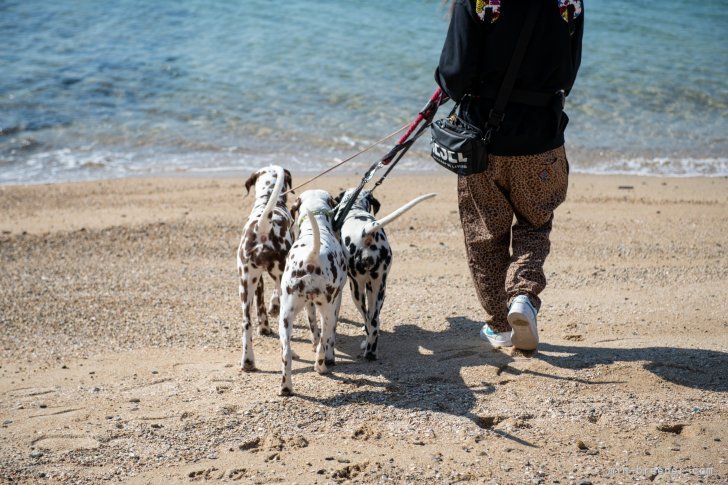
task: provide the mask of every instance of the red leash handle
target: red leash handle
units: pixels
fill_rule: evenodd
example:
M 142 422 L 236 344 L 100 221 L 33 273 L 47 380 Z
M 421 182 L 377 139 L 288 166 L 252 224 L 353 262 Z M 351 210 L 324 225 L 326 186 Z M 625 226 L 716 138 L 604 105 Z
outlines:
M 443 95 L 442 89 L 438 86 L 425 106 L 418 114 L 414 121 L 412 123 L 406 133 L 398 140 L 398 144 L 403 144 L 424 118 L 428 117 L 434 107 L 438 107 L 441 103 Z
M 382 178 L 376 183 L 374 188 L 382 183 L 383 180 L 391 170 L 395 167 L 396 163 L 412 145 L 417 138 L 428 125 L 426 123 L 410 140 L 409 137 L 423 120 L 428 120 L 428 124 L 432 120 L 440 104 L 444 103 L 449 97 L 438 87 L 433 94 L 427 103 L 410 125 L 406 133 L 401 137 L 396 145 L 379 161 L 374 163 L 366 173 L 362 179 L 359 185 L 348 199 L 343 208 L 339 208 L 341 201 L 334 210 L 333 227 L 336 232 L 341 230 L 345 218 L 357 197 L 367 182 L 371 180 L 377 170 L 395 160 L 395 163 L 390 167 Z
M 403 144 L 404 144 L 422 121 L 424 119 L 429 118 L 438 107 L 448 99 L 448 97 L 439 86 L 438 86 L 425 106 L 418 114 L 402 137 L 398 140 L 397 145 L 382 161 L 383 166 L 389 164 L 398 150 L 395 149 Z

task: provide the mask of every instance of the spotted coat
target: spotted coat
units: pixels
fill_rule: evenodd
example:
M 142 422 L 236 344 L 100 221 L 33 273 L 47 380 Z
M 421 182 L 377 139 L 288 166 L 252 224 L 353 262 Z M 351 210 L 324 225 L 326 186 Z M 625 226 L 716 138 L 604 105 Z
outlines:
M 285 190 L 290 188 L 292 184 L 290 173 L 277 166 L 270 166 L 254 172 L 245 183 L 248 193 L 254 184 L 256 198 L 250 215 L 245 225 L 237 253 L 237 265 L 239 277 L 239 293 L 243 314 L 242 335 L 243 353 L 241 359 L 241 367 L 246 371 L 255 370 L 255 362 L 252 344 L 252 331 L 251 310 L 254 297 L 257 308 L 258 333 L 263 336 L 271 333 L 264 301 L 264 289 L 263 274 L 267 273 L 274 281 L 269 311 L 274 317 L 279 313 L 280 280 L 285 264 L 285 259 L 293 243 L 293 217 L 287 208 Z M 284 173 L 284 181 L 272 211 L 268 213 L 269 229 L 266 234 L 259 231 L 261 217 L 272 194 L 279 173 Z
M 366 338 L 362 345 L 365 359 L 373 360 L 377 358 L 380 327 L 380 314 L 385 298 L 386 284 L 392 261 L 392 251 L 383 228 L 366 235 L 366 228 L 376 221 L 374 214 L 378 212 L 380 204 L 369 191 L 363 190 L 356 199 L 342 226 L 341 237 L 348 264 L 348 275 L 352 298 L 365 323 Z M 338 199 L 345 202 L 353 193 L 353 189 L 340 194 Z
M 298 222 L 299 234 L 287 257 L 281 283 L 281 310 L 279 320 L 279 333 L 282 349 L 282 378 L 280 391 L 281 395 L 291 395 L 293 391 L 291 376 L 292 352 L 290 341 L 292 326 L 300 310 L 305 307 L 307 314 L 312 343 L 316 353 L 314 369 L 321 374 L 328 372 L 330 366 L 335 365 L 335 332 L 341 304 L 342 291 L 346 281 L 346 262 L 343 250 L 332 228 L 330 214 L 334 206 L 334 201 L 328 193 L 322 190 L 310 190 L 302 193 L 292 210 Z M 314 224 L 318 228 L 319 238 L 319 251 L 315 255 Z M 320 331 L 315 319 L 319 312 L 321 327 Z M 307 210 L 313 214 L 313 222 L 307 215 Z

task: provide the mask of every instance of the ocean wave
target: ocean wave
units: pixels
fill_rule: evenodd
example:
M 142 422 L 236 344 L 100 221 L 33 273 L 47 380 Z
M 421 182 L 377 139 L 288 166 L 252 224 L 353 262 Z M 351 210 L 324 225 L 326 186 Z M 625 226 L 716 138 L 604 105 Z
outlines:
M 599 162 L 592 165 L 588 164 L 576 164 L 571 167 L 572 172 L 594 174 L 657 176 L 686 177 L 700 176 L 707 177 L 721 177 L 728 176 L 728 158 L 693 158 L 689 157 L 685 158 L 657 157 L 651 158 L 637 157 L 635 158 L 624 158 Z

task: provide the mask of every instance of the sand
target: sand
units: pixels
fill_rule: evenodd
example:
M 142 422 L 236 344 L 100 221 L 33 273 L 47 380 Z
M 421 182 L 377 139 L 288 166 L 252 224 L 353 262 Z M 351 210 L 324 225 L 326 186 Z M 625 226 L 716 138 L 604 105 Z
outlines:
M 439 194 L 387 227 L 395 258 L 382 317 L 379 361 L 360 359 L 361 321 L 346 292 L 338 332 L 336 366 L 330 375 L 317 375 L 302 318 L 295 327 L 294 398 L 279 398 L 279 343 L 276 336 L 254 338 L 259 373 L 240 372 L 241 336 L 235 253 L 253 197 L 244 197 L 243 178 L 146 178 L 84 183 L 0 187 L 0 480 L 12 483 L 97 483 L 102 480 L 135 483 L 173 483 L 208 480 L 253 483 L 453 483 L 461 481 L 512 483 L 632 483 L 636 481 L 725 483 L 728 479 L 728 329 L 728 178 L 664 178 L 572 175 L 567 202 L 557 211 L 539 325 L 542 343 L 536 355 L 492 349 L 477 337 L 484 314 L 477 301 L 467 268 L 455 196 L 455 178 L 443 175 L 393 175 L 377 191 L 383 215 L 423 192 Z M 359 181 L 354 177 L 326 177 L 313 185 L 335 193 Z

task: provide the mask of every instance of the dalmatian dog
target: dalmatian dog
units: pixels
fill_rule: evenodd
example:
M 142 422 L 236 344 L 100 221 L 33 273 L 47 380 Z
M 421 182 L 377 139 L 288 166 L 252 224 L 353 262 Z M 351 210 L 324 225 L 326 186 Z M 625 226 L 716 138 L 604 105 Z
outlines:
M 281 283 L 282 292 L 280 302 L 279 333 L 282 349 L 282 379 L 280 395 L 292 395 L 291 366 L 293 354 L 290 342 L 292 326 L 301 308 L 306 307 L 311 338 L 316 354 L 314 369 L 321 374 L 328 372 L 328 367 L 335 364 L 335 333 L 341 302 L 343 288 L 346 282 L 346 261 L 342 247 L 332 228 L 332 213 L 336 203 L 327 191 L 319 190 L 304 191 L 291 210 L 297 217 L 299 234 L 288 255 Z M 316 322 L 317 306 L 321 325 L 320 332 Z
M 374 217 L 380 208 L 380 204 L 373 196 L 370 191 L 362 190 L 358 195 L 350 211 L 345 217 L 341 231 L 341 238 L 347 262 L 349 282 L 352 298 L 365 323 L 366 338 L 361 345 L 366 360 L 377 360 L 378 338 L 380 323 L 380 313 L 384 302 L 386 283 L 392 260 L 392 252 L 383 227 L 394 220 L 419 203 L 436 195 L 432 193 L 421 196 L 411 201 L 387 216 L 378 221 Z M 339 206 L 343 207 L 354 193 L 355 189 L 349 189 L 338 196 Z
M 271 165 L 254 172 L 245 183 L 247 194 L 255 184 L 255 199 L 252 211 L 245 225 L 237 254 L 237 264 L 240 281 L 239 292 L 243 314 L 242 337 L 243 351 L 241 363 L 243 371 L 254 371 L 255 367 L 252 338 L 251 308 L 255 297 L 257 309 L 258 335 L 267 335 L 271 333 L 264 301 L 264 291 L 263 274 L 268 273 L 275 283 L 270 303 L 270 315 L 277 316 L 279 311 L 280 289 L 280 279 L 284 269 L 286 257 L 293 243 L 293 218 L 286 205 L 285 188 L 290 188 L 292 184 L 291 173 L 278 166 Z

